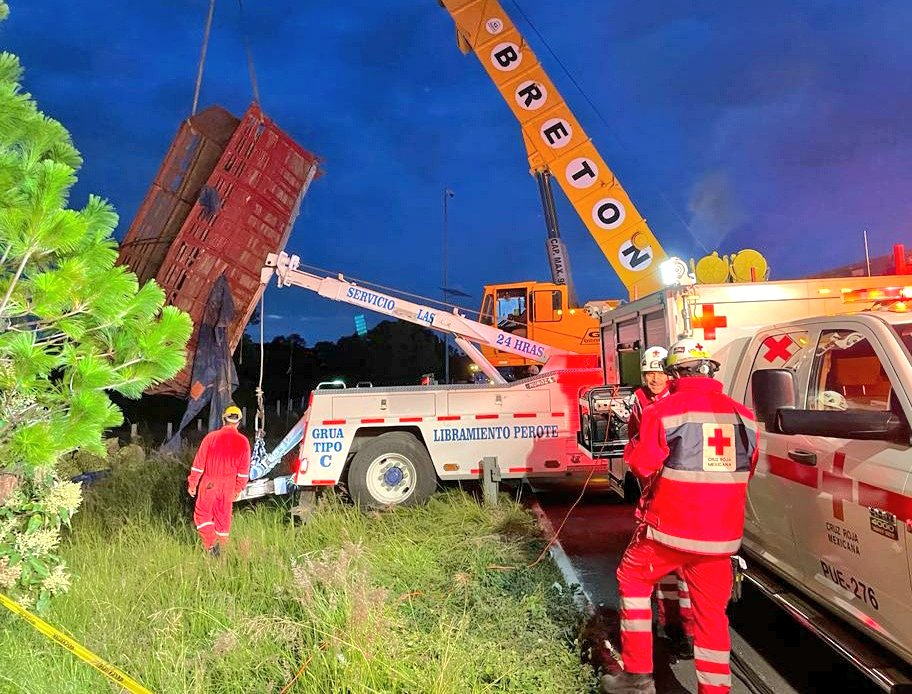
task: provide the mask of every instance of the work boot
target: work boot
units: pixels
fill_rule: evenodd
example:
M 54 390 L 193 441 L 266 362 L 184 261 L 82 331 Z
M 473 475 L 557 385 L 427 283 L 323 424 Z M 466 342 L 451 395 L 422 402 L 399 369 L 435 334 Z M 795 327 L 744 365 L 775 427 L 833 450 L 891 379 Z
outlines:
M 643 674 L 635 673 L 622 672 L 614 675 L 610 674 L 603 675 L 601 678 L 602 691 L 606 694 L 656 694 L 656 689 L 652 673 Z
M 694 660 L 694 645 L 693 638 L 682 634 L 678 637 L 672 640 L 671 645 L 671 651 L 675 658 L 679 660 Z
M 220 545 L 216 542 L 208 551 L 209 555 L 214 558 L 220 558 Z

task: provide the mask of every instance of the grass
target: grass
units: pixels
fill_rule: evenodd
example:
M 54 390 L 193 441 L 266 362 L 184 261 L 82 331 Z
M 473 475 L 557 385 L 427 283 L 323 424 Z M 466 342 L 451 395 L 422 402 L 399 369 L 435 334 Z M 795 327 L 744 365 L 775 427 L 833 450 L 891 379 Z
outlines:
M 52 603 L 47 620 L 158 693 L 268 693 L 291 692 L 397 692 L 442 694 L 452 692 L 595 692 L 595 676 L 580 660 L 576 642 L 580 617 L 555 568 L 548 561 L 527 569 L 543 546 L 531 517 L 505 498 L 496 510 L 485 509 L 465 493 L 438 493 L 425 507 L 365 515 L 330 495 L 323 500 L 306 526 L 293 526 L 280 503 L 261 503 L 236 510 L 230 547 L 220 561 L 203 555 L 183 493 L 186 463 L 155 461 L 118 467 L 111 477 L 89 489 L 63 552 L 76 577 L 71 592 Z M 118 691 L 105 678 L 13 616 L 0 614 L 0 692 L 74 694 Z

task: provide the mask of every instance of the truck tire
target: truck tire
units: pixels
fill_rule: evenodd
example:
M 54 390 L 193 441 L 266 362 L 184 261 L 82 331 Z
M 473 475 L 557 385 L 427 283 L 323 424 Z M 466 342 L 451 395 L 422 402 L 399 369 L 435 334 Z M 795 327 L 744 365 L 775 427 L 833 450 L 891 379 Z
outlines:
M 424 445 L 412 434 L 405 432 L 388 432 L 366 442 L 355 455 L 349 467 L 348 476 L 348 489 L 354 503 L 366 508 L 383 508 L 395 506 L 413 506 L 423 504 L 437 488 L 437 476 L 430 457 Z

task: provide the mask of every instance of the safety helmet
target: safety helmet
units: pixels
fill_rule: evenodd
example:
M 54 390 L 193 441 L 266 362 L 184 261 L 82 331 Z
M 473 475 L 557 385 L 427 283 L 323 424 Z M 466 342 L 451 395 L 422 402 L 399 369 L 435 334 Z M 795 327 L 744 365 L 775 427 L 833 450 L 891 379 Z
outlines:
M 224 411 L 222 416 L 223 420 L 233 423 L 238 422 L 242 419 L 242 412 L 240 408 L 235 405 L 229 405 Z
M 666 367 L 671 370 L 682 369 L 694 371 L 708 375 L 712 375 L 721 366 L 719 362 L 713 359 L 707 349 L 699 340 L 692 338 L 684 338 L 674 343 L 670 348 L 666 361 Z
M 641 362 L 641 373 L 654 372 L 664 372 L 665 367 L 664 362 L 668 355 L 667 350 L 661 347 L 648 347 Z
M 833 410 L 844 411 L 848 409 L 847 399 L 841 394 L 835 391 L 829 390 L 825 390 L 819 394 L 818 401 L 821 409 L 828 410 Z

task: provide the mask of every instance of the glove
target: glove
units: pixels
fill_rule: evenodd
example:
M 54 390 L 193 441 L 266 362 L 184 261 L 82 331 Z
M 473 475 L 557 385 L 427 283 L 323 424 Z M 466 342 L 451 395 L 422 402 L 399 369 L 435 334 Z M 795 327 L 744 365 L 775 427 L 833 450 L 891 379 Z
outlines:
M 195 498 L 197 492 L 196 488 L 187 487 L 187 491 L 188 493 L 191 498 Z

